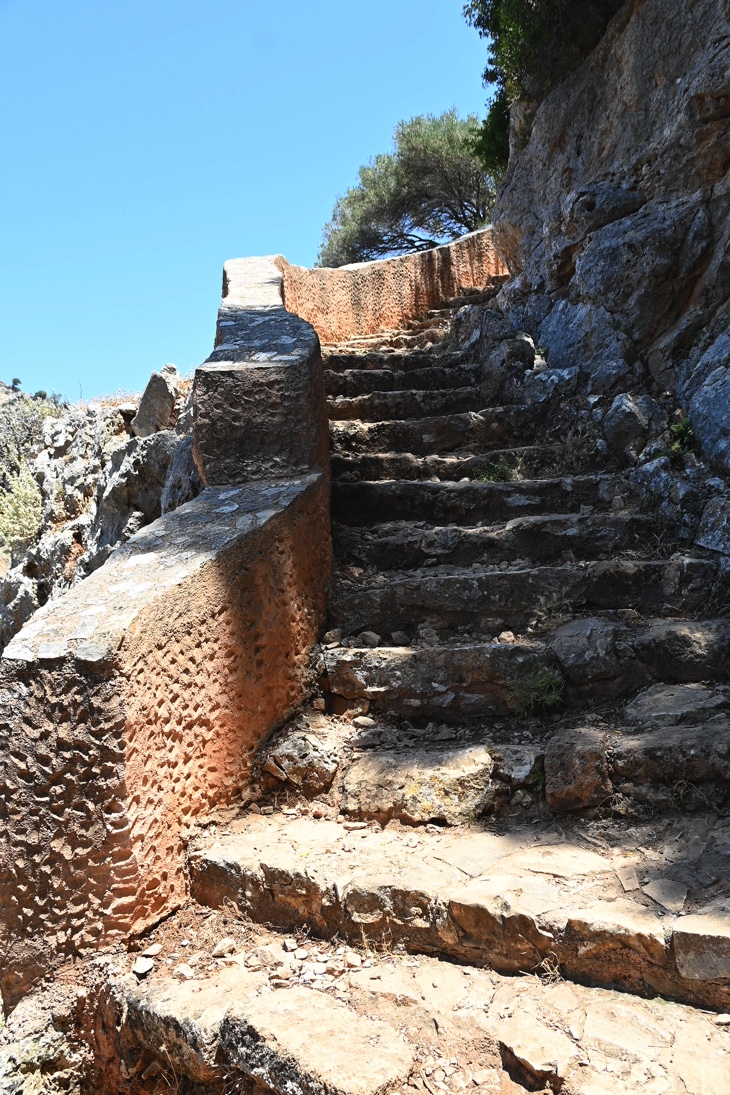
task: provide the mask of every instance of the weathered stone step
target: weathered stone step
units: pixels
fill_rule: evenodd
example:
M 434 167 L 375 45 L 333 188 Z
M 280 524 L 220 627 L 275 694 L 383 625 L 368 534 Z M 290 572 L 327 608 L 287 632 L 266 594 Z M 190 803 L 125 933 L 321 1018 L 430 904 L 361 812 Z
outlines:
M 673 725 L 669 719 L 655 719 L 655 726 L 623 726 L 611 729 L 588 726 L 556 733 L 547 743 L 544 759 L 546 800 L 549 807 L 558 812 L 610 805 L 616 816 L 640 817 L 642 812 L 684 808 L 693 811 L 711 806 L 722 811 L 730 801 L 730 723 L 725 715 L 720 714 L 696 725 L 692 723 Z M 706 878 L 712 878 L 711 863 L 706 862 Z M 723 861 L 719 858 L 713 866 L 723 868 Z
M 630 723 L 649 725 L 702 722 L 729 708 L 726 693 L 707 686 L 709 682 L 723 683 L 730 680 L 730 625 L 725 621 L 684 622 L 683 628 L 694 631 L 692 681 L 676 680 L 683 668 L 672 661 L 673 635 L 663 631 L 661 620 L 645 628 L 631 629 L 612 620 L 588 618 L 560 626 L 547 639 L 547 644 L 522 639 L 482 641 L 464 638 L 432 646 L 402 646 L 410 637 L 405 633 L 395 633 L 399 641 L 374 647 L 329 645 L 324 654 L 328 685 L 332 695 L 349 700 L 367 700 L 381 710 L 441 717 L 451 721 L 484 715 L 497 710 L 515 710 L 524 705 L 528 689 L 546 666 L 557 670 L 555 699 L 574 706 L 634 696 L 625 714 Z M 698 656 L 698 635 L 704 635 L 709 647 Z
M 254 921 L 290 929 L 307 928 L 316 935 L 398 946 L 511 973 L 551 968 L 563 978 L 606 985 L 645 995 L 659 992 L 685 1001 L 727 1010 L 730 1003 L 730 913 L 719 904 L 680 901 L 675 894 L 674 912 L 660 905 L 617 871 L 634 864 L 611 852 L 589 848 L 576 838 L 559 841 L 547 825 L 516 828 L 500 837 L 490 832 L 460 830 L 414 836 L 392 829 L 363 829 L 353 833 L 333 821 L 253 815 L 236 823 L 237 832 L 203 844 L 190 857 L 191 887 L 198 901 L 218 908 L 228 900 Z
M 472 452 L 487 451 L 512 445 L 527 444 L 533 439 L 540 422 L 540 411 L 531 406 L 507 406 L 486 409 L 477 413 L 471 412 L 400 421 L 364 422 L 359 420 L 330 423 L 330 435 L 334 451 L 345 454 L 407 452 L 417 455 L 440 454 L 466 449 Z
M 502 628 L 521 629 L 528 626 L 548 626 L 550 620 L 590 610 L 632 609 L 650 616 L 699 613 L 712 594 L 717 566 L 706 560 L 678 557 L 668 561 L 616 560 L 524 570 L 465 571 L 441 575 L 435 567 L 421 574 L 385 576 L 379 584 L 356 586 L 342 579 L 334 581 L 329 604 L 330 626 L 340 628 L 346 636 L 367 629 L 382 634 L 411 629 L 422 623 L 447 629 L 475 625 L 495 631 Z
M 126 1004 L 122 1020 L 126 1037 L 160 1061 L 165 1071 L 203 1085 L 238 1084 L 243 1080 L 256 1085 L 256 1090 L 284 1095 L 294 1092 L 325 1092 L 329 1095 L 380 1095 L 406 1082 L 414 1064 L 415 1046 L 407 1042 L 394 1025 L 364 1015 L 323 992 L 295 984 L 272 992 L 267 969 L 252 972 L 237 964 L 196 979 L 182 980 L 168 976 L 138 985 L 130 978 L 115 990 Z
M 337 524 L 332 528 L 336 555 L 380 570 L 417 568 L 433 558 L 444 565 L 469 566 L 475 563 L 490 565 L 527 559 L 536 564 L 559 563 L 567 552 L 579 561 L 609 558 L 627 550 L 645 548 L 655 524 L 653 518 L 641 514 L 600 513 L 589 515 L 569 514 L 527 516 L 516 518 L 498 527 L 434 526 L 401 522 L 378 524 L 366 528 Z
M 332 489 L 332 516 L 340 523 L 360 526 L 394 520 L 427 521 L 437 524 L 457 523 L 461 525 L 502 521 L 528 514 L 576 513 L 583 506 L 606 508 L 621 490 L 622 479 L 611 475 L 590 475 L 508 482 L 472 482 L 466 483 L 387 480 L 350 483 L 334 482 Z
M 429 956 L 347 948 L 335 941 L 307 939 L 247 926 L 245 939 L 215 968 L 197 969 L 192 979 L 177 986 L 154 968 L 140 987 L 112 978 L 111 989 L 120 1006 L 118 1025 L 128 1072 L 155 1074 L 158 1087 L 170 1076 L 170 1092 L 197 1081 L 196 1091 L 236 1090 L 241 1082 L 285 1095 L 322 1090 L 314 1080 L 325 1081 L 324 1091 L 369 1095 L 379 1082 L 385 1092 L 400 1078 L 402 1046 L 410 1047 L 412 1062 L 408 1086 L 411 1090 L 458 1094 L 474 1086 L 479 1095 L 519 1095 L 538 1087 L 594 1095 L 620 1090 L 621 1095 L 647 1095 L 657 1089 L 650 1081 L 657 1078 L 666 1093 L 730 1095 L 730 1041 L 725 1023 L 693 1007 L 661 999 L 647 1000 L 610 990 L 567 983 L 555 977 L 510 976 Z M 11 1077 L 28 1080 L 39 1054 L 27 1059 L 16 1041 L 1 1055 Z M 250 1013 L 252 1017 L 241 1068 L 238 1032 Z M 340 1022 L 347 1013 L 354 1035 L 352 1062 L 348 1061 L 349 1028 L 342 1033 Z M 272 1036 L 288 1017 L 292 1021 L 277 1045 Z M 223 916 L 210 910 L 204 921 L 207 928 Z M 217 1077 L 209 1086 L 198 1081 L 200 1073 Z M 417 1045 L 428 1045 L 428 1055 L 414 1053 Z M 359 1041 L 365 1032 L 369 1053 Z M 265 959 L 270 965 L 255 979 Z M 397 1034 L 407 1028 L 407 1041 Z
M 404 330 L 384 331 L 369 335 L 358 336 L 348 340 L 346 344 L 348 352 L 356 352 L 360 350 L 367 352 L 388 349 L 412 351 L 427 348 L 434 345 L 446 337 L 450 331 L 447 323 L 442 326 L 430 326 L 424 332 L 412 332 Z M 325 356 L 329 356 L 336 344 L 325 344 L 323 348 Z M 340 348 L 343 344 L 337 344 L 336 349 Z
M 360 456 L 345 456 L 333 454 L 331 464 L 333 477 L 351 482 L 357 480 L 373 481 L 384 480 L 427 480 L 433 477 L 448 481 L 460 481 L 465 478 L 478 481 L 509 481 L 521 478 L 538 478 L 537 474 L 543 467 L 554 468 L 562 451 L 556 446 L 536 445 L 494 450 L 487 455 L 438 456 L 418 457 L 408 453 L 364 454 Z
M 465 353 L 461 351 L 451 351 L 439 348 L 438 352 L 427 350 L 418 350 L 407 352 L 392 349 L 386 350 L 373 350 L 362 352 L 351 352 L 345 347 L 323 352 L 324 369 L 330 373 L 369 370 L 399 372 L 405 377 L 409 372 L 428 369 L 433 367 L 452 368 L 464 363 Z
M 437 414 L 442 415 L 460 414 L 464 412 L 481 410 L 489 404 L 493 388 L 477 385 L 470 385 L 466 387 L 436 391 L 405 390 L 395 391 L 375 391 L 367 395 L 331 398 L 327 400 L 328 413 L 331 421 L 354 420 L 376 422 L 388 420 L 404 420 Z
M 324 651 L 327 680 L 331 692 L 346 699 L 366 699 L 377 703 L 378 709 L 452 719 L 477 717 L 499 710 L 511 710 L 517 706 L 516 689 L 521 683 L 534 678 L 540 670 L 557 664 L 557 659 L 543 643 L 526 641 L 520 644 L 482 643 L 457 643 L 433 647 L 383 647 L 372 649 L 335 648 Z
M 325 387 L 328 397 L 358 397 L 375 392 L 386 392 L 401 391 L 405 389 L 431 391 L 444 390 L 466 387 L 477 383 L 482 372 L 478 365 L 457 365 L 448 367 L 413 368 L 406 373 L 398 369 L 381 368 L 351 369 L 339 371 L 325 370 Z

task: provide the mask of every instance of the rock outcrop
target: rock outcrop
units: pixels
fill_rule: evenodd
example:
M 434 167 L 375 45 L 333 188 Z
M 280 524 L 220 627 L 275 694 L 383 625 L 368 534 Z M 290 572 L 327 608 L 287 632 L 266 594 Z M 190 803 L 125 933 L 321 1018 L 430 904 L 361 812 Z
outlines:
M 660 390 L 674 389 L 697 426 L 697 436 L 709 459 L 730 470 L 726 438 L 729 424 L 727 327 L 730 296 L 730 180 L 727 173 L 730 162 L 730 18 L 725 0 L 696 0 L 690 11 L 681 0 L 626 0 L 599 45 L 575 73 L 547 96 L 537 111 L 528 145 L 514 157 L 495 215 L 495 243 L 514 276 L 502 294 L 502 306 L 532 332 L 553 367 L 576 365 L 590 378 L 608 368 L 621 377 L 636 373 L 654 381 Z
M 100 567 L 115 549 L 161 515 L 196 497 L 203 487 L 191 457 L 191 416 L 185 413 L 186 388 L 174 366 L 153 375 L 139 403 L 100 402 L 62 410 L 60 415 L 46 417 L 39 449 L 28 453 L 32 473 L 40 489 L 43 508 L 39 532 L 34 542 L 0 583 L 0 651 L 40 605 L 69 589 Z

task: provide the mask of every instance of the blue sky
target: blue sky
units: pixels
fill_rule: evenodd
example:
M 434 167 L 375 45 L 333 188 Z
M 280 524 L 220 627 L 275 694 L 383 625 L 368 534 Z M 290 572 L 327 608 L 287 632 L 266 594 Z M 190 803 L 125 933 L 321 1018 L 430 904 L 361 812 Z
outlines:
M 21 378 L 24 391 L 54 390 L 73 400 L 142 387 L 152 370 L 171 360 L 187 373 L 210 353 L 224 259 L 240 255 L 282 253 L 292 261 L 311 266 L 336 196 L 356 181 L 358 165 L 389 147 L 393 128 L 400 119 L 450 108 L 483 114 L 486 93 L 480 82 L 486 46 L 461 17 L 462 0 L 323 0 L 217 4 L 179 0 L 129 0 L 116 4 L 74 0 L 0 0 L 0 104 L 3 157 L 0 175 L 0 379 Z

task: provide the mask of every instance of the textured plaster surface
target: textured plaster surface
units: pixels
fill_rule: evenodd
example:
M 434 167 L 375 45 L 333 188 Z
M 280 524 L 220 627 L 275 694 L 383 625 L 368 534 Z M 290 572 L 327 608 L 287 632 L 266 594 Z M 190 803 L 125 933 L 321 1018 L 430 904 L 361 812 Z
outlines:
M 442 306 L 445 300 L 459 295 L 463 290 L 484 288 L 493 276 L 506 273 L 507 269 L 494 249 L 491 227 L 460 238 L 452 243 L 431 250 L 380 261 L 336 268 L 306 268 L 292 265 L 280 257 L 275 260 L 283 273 L 284 300 L 287 308 L 312 324 L 323 341 L 337 341 L 357 335 L 366 335 L 385 329 L 403 329 L 409 320 L 424 317 L 429 310 Z
M 303 700 L 308 683 L 309 651 L 316 640 L 324 609 L 329 556 L 327 482 L 316 473 L 296 482 L 206 490 L 202 496 L 146 528 L 87 581 L 37 615 L 9 646 L 0 664 L 0 780 L 4 830 L 0 852 L 0 943 L 5 955 L 1 985 L 11 1001 L 30 977 L 44 971 L 52 957 L 82 953 L 101 941 L 144 928 L 185 899 L 184 848 L 192 824 L 215 805 L 233 799 L 247 780 L 251 757 L 260 739 Z

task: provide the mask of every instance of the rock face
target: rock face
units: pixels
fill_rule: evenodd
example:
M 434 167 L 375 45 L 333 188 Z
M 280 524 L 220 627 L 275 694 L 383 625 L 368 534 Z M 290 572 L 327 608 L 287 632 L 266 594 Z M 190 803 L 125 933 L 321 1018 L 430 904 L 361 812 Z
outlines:
M 537 110 L 528 146 L 515 156 L 495 214 L 495 242 L 515 278 L 502 293 L 503 305 L 535 334 L 553 366 L 578 365 L 590 376 L 610 364 L 623 371 L 639 362 L 664 389 L 682 382 L 703 449 L 727 468 L 728 360 L 727 335 L 705 353 L 726 325 L 730 278 L 727 256 L 730 239 L 730 154 L 727 73 L 730 66 L 727 5 L 721 0 L 695 0 L 690 13 L 682 0 L 627 0 L 596 49 L 573 75 L 550 93 Z M 701 390 L 691 379 L 700 372 Z
M 127 542 L 139 529 L 200 494 L 202 483 L 192 460 L 191 420 L 179 433 L 172 429 L 184 404 L 180 397 L 180 378 L 174 366 L 168 366 L 159 374 L 153 374 L 137 410 L 135 404 L 100 403 L 66 410 L 61 416 L 45 419 L 41 449 L 32 455 L 31 467 L 43 500 L 42 525 L 36 542 L 0 582 L 0 651 L 39 606 L 66 591 L 101 566 L 118 546 Z

